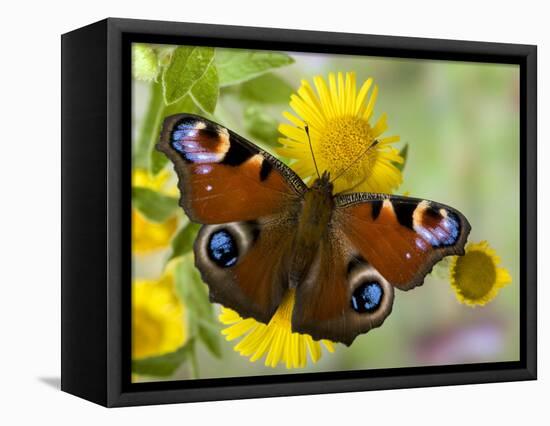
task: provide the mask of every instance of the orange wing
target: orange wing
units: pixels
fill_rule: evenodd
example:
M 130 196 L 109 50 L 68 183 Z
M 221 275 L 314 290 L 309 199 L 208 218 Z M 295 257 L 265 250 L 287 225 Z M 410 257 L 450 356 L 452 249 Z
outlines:
M 307 188 L 301 179 L 289 168 L 265 151 L 224 127 L 198 116 L 187 114 L 178 114 L 167 118 L 164 123 L 157 149 L 166 154 L 173 163 L 179 179 L 178 185 L 181 195 L 180 204 L 192 221 L 206 224 L 214 224 L 255 219 L 284 211 L 298 199 Z
M 281 216 L 277 220 L 240 222 L 216 225 L 206 225 L 202 227 L 195 242 L 195 263 L 201 273 L 203 281 L 208 284 L 210 292 L 210 300 L 236 310 L 243 318 L 252 317 L 264 323 L 268 322 L 281 302 L 284 293 L 288 286 L 288 254 L 290 250 L 292 232 L 295 227 L 295 221 L 290 217 Z
M 358 254 L 356 249 L 350 245 L 343 231 L 333 226 L 329 231 L 328 236 L 321 241 L 317 258 L 307 278 L 296 288 L 296 299 L 292 319 L 292 327 L 294 331 L 311 335 L 315 340 L 326 339 L 343 343 L 350 346 L 356 336 L 381 325 L 392 310 L 394 291 L 393 286 L 370 264 Z
M 194 245 L 195 261 L 203 280 L 209 287 L 211 300 L 237 311 L 241 316 L 250 317 L 267 322 L 276 310 L 288 285 L 288 267 L 285 263 L 302 195 L 307 188 L 301 179 L 289 168 L 269 154 L 243 138 L 227 129 L 202 117 L 180 113 L 165 120 L 157 148 L 168 156 L 173 163 L 179 180 L 178 185 L 181 194 L 180 203 L 191 220 L 203 224 Z
M 336 197 L 335 221 L 346 235 L 350 242 L 367 261 L 372 265 L 393 285 L 403 290 L 407 290 L 423 283 L 424 277 L 440 259 L 449 255 L 462 255 L 470 228 L 468 221 L 460 212 L 447 206 L 430 201 L 412 198 L 377 194 L 344 194 Z
M 438 261 L 445 256 L 464 253 L 464 246 L 471 226 L 460 212 L 444 205 L 424 200 L 386 195 L 357 193 L 336 196 L 334 200 L 336 205 L 327 235 L 321 240 L 317 258 L 306 280 L 297 287 L 295 308 L 293 312 L 292 325 L 294 331 L 311 335 L 316 339 L 324 338 L 350 345 L 356 336 L 382 324 L 391 311 L 394 294 L 393 286 L 405 291 L 423 283 L 425 276 Z

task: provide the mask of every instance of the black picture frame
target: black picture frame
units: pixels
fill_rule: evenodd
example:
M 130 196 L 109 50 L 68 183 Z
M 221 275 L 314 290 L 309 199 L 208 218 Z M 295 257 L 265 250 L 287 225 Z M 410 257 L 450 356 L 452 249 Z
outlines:
M 536 232 L 537 46 L 527 45 L 413 38 L 168 22 L 110 18 L 62 35 L 62 390 L 108 407 L 135 405 L 310 394 L 525 380 L 536 379 L 537 320 Z M 459 365 L 262 376 L 132 384 L 130 380 L 130 344 L 131 224 L 130 215 L 131 113 L 130 108 L 131 42 L 146 42 L 309 52 L 336 53 L 392 57 L 516 64 L 520 65 L 520 227 L 520 361 Z

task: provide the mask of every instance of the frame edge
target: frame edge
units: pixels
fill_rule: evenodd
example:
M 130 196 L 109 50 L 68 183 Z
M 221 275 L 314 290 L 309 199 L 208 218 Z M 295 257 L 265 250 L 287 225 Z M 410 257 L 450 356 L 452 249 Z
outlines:
M 106 21 L 101 21 L 63 35 L 61 39 L 62 48 L 61 139 L 62 172 L 61 185 L 62 198 L 61 213 L 62 253 L 61 262 L 61 390 L 102 405 L 106 404 L 107 355 L 106 336 L 106 240 L 105 177 L 106 167 L 105 154 L 106 144 L 105 131 L 107 122 L 105 54 L 106 38 Z

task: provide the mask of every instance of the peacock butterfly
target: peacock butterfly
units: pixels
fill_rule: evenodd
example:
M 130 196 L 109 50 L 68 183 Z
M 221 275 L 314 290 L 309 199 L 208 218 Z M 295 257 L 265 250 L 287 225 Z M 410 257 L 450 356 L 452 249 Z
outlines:
M 267 323 L 276 311 L 286 291 L 295 289 L 295 304 L 292 316 L 292 331 L 311 335 L 315 339 L 328 339 L 350 345 L 356 336 L 382 324 L 391 311 L 395 289 L 408 290 L 422 284 L 426 275 L 439 260 L 448 255 L 462 255 L 470 228 L 468 221 L 460 212 L 445 205 L 422 199 L 373 193 L 334 193 L 330 173 L 324 172 L 309 186 L 288 166 L 244 138 L 218 124 L 196 115 L 178 114 L 165 119 L 157 148 L 172 161 L 179 180 L 180 203 L 190 220 L 202 224 L 194 245 L 195 263 L 208 287 L 211 300 L 233 309 L 243 316 Z

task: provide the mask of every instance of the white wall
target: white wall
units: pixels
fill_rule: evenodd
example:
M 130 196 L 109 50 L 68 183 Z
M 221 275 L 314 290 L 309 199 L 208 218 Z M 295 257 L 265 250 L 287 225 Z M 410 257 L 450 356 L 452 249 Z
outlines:
M 539 291 L 539 381 L 516 383 L 223 402 L 107 410 L 60 392 L 50 385 L 59 378 L 60 264 L 60 34 L 108 16 L 381 34 L 539 44 L 539 156 L 542 166 L 539 175 L 539 193 L 545 194 L 549 176 L 547 163 L 550 156 L 547 120 L 550 113 L 547 79 L 550 74 L 548 15 L 542 2 L 468 1 L 359 1 L 309 2 L 293 0 L 251 1 L 240 0 L 164 1 L 139 2 L 94 0 L 90 2 L 68 2 L 63 6 L 52 1 L 3 2 L 0 47 L 0 95 L 2 110 L 0 122 L 0 170 L 2 186 L 0 208 L 0 257 L 3 261 L 0 276 L 0 424 L 56 421 L 62 424 L 224 424 L 339 424 L 417 424 L 428 425 L 519 424 L 548 418 L 548 394 L 550 390 L 548 366 L 550 335 L 547 330 L 550 308 L 545 310 L 550 293 L 547 287 L 549 274 L 543 267 L 550 252 L 544 244 L 549 235 L 549 197 L 540 197 L 539 244 L 541 269 Z

